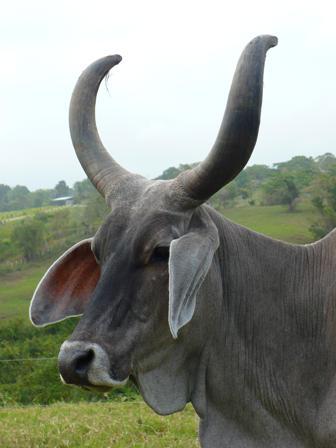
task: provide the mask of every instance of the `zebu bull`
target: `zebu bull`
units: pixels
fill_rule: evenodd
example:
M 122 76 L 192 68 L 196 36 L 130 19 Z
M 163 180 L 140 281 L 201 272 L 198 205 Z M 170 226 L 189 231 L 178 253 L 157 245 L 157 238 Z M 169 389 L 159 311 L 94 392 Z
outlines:
M 76 315 L 83 315 L 71 337 L 62 345 L 59 356 L 59 370 L 66 383 L 103 390 L 125 383 L 129 377 L 136 382 L 146 402 L 159 414 L 169 414 L 182 409 L 190 401 L 200 418 L 200 440 L 203 447 L 251 448 L 256 447 L 336 447 L 336 286 L 336 233 L 332 233 L 318 243 L 302 246 L 287 244 L 258 234 L 225 219 L 205 204 L 206 200 L 238 174 L 248 161 L 256 142 L 260 119 L 264 64 L 267 50 L 277 44 L 276 37 L 262 36 L 253 40 L 245 49 L 238 63 L 218 137 L 208 157 L 195 168 L 170 181 L 151 181 L 126 171 L 113 160 L 100 141 L 95 124 L 95 103 L 98 87 L 109 70 L 122 59 L 118 56 L 110 56 L 99 60 L 86 69 L 75 86 L 70 109 L 70 130 L 76 153 L 89 178 L 113 209 L 95 236 L 72 247 L 52 265 L 37 287 L 30 309 L 31 320 L 35 325 L 42 326 Z

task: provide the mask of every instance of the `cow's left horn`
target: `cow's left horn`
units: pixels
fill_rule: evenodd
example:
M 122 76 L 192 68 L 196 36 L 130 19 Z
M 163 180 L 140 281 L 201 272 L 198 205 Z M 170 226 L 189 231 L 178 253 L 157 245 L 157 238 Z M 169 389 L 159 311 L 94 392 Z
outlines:
M 217 138 L 211 151 L 205 160 L 193 169 L 179 175 L 173 183 L 173 188 L 178 194 L 180 203 L 184 203 L 186 207 L 196 205 L 203 202 L 210 197 L 223 186 L 229 182 L 244 168 L 250 157 L 256 142 L 259 128 L 262 100 L 264 65 L 267 50 L 277 44 L 277 37 L 265 35 L 257 37 L 250 42 L 242 53 L 235 72 L 223 120 Z
M 107 202 L 124 190 L 124 186 L 137 178 L 142 178 L 129 172 L 123 168 L 112 158 L 103 145 L 99 137 L 96 125 L 95 116 L 95 110 L 96 96 L 101 82 L 108 73 L 110 69 L 121 61 L 121 56 L 117 55 L 102 58 L 93 63 L 82 73 L 75 87 L 71 100 L 69 118 L 70 131 L 73 144 L 78 158 L 82 166 L 88 177 L 100 193 L 106 198 Z

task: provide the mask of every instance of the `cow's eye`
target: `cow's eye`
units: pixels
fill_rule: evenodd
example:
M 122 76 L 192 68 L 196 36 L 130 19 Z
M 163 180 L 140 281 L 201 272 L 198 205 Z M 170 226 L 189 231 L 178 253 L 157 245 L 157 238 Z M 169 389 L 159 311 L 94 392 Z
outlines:
M 168 262 L 169 256 L 169 246 L 157 246 L 152 253 L 150 260 L 150 262 Z

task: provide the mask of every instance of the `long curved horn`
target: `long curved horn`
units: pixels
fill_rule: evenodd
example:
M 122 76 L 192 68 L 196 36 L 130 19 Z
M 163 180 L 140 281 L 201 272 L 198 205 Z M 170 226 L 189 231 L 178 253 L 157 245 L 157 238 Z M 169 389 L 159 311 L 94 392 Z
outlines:
M 262 100 L 264 65 L 267 50 L 277 45 L 277 37 L 265 35 L 256 37 L 247 45 L 240 58 L 233 79 L 223 120 L 217 138 L 211 151 L 205 160 L 193 169 L 180 174 L 173 183 L 173 189 L 178 193 L 179 199 L 186 203 L 185 206 L 193 206 L 203 202 L 210 197 L 223 186 L 232 180 L 244 167 L 250 158 L 256 142 L 259 128 Z
M 140 177 L 133 174 L 124 169 L 112 158 L 103 145 L 98 134 L 95 118 L 95 112 L 96 96 L 101 82 L 108 73 L 110 69 L 121 61 L 121 56 L 117 55 L 103 57 L 91 64 L 82 74 L 78 80 L 72 95 L 70 106 L 69 119 L 70 131 L 73 144 L 78 158 L 82 166 L 88 177 L 100 193 L 104 196 L 107 201 L 111 201 L 111 196 L 114 196 L 123 190 L 123 185 L 127 183 L 135 177 Z

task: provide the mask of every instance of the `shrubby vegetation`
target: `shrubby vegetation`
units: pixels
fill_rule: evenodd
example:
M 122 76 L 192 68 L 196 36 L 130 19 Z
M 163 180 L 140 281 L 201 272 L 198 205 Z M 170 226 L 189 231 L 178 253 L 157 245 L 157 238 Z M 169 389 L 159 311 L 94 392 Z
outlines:
M 137 397 L 137 393 L 131 385 L 121 390 L 115 390 L 106 396 L 72 387 L 65 387 L 60 380 L 57 368 L 57 357 L 60 345 L 71 333 L 76 323 L 74 318 L 49 327 L 38 329 L 20 320 L 2 321 L 0 327 L 0 406 L 19 404 L 48 404 L 58 401 L 104 401 L 114 399 L 131 400 Z
M 80 240 L 91 236 L 95 233 L 108 211 L 104 201 L 92 187 L 86 188 L 81 188 L 83 183 L 85 184 L 89 181 L 85 181 L 79 184 L 81 203 L 72 207 L 59 207 L 34 209 L 29 213 L 8 218 L 4 213 L 0 219 L 0 273 L 16 270 L 28 263 L 50 258 L 61 254 L 65 250 Z
M 311 229 L 316 238 L 324 237 L 329 232 L 336 227 L 336 163 L 334 162 L 325 168 L 314 180 L 311 187 L 312 203 L 319 213 L 319 220 L 312 225 Z
M 291 174 L 279 172 L 277 172 L 270 177 L 262 186 L 262 191 L 264 199 L 264 203 L 267 205 L 286 205 L 291 213 L 294 211 L 298 201 L 300 194 L 295 177 Z

